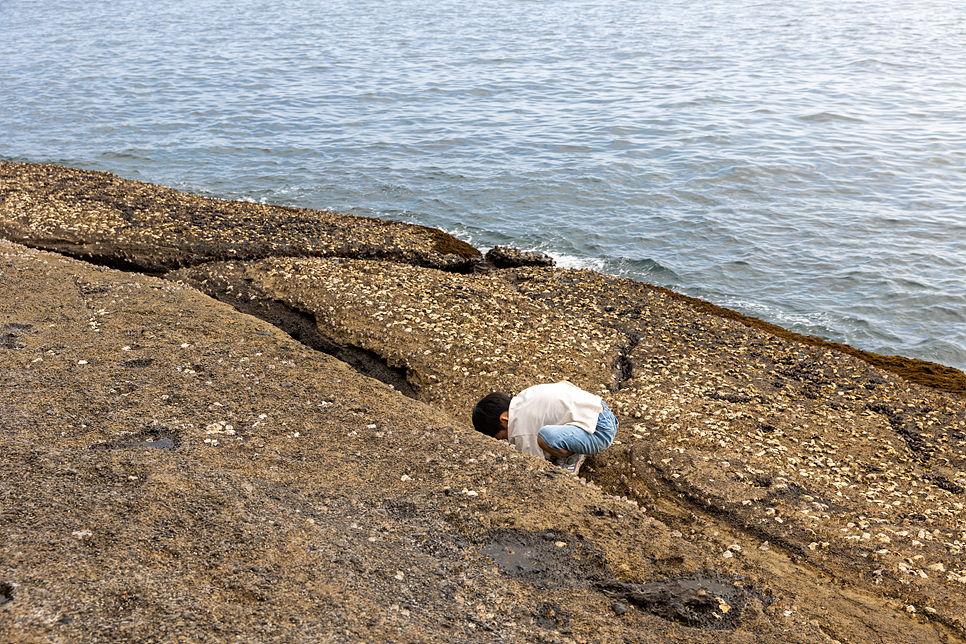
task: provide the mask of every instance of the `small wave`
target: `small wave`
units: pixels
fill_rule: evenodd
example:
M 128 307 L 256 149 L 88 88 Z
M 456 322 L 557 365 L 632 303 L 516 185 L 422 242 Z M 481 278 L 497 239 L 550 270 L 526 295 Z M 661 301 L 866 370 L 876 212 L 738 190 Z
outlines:
M 622 258 L 618 260 L 610 260 L 604 263 L 607 265 L 606 272 L 616 276 L 629 278 L 638 281 L 645 282 L 667 287 L 678 283 L 679 277 L 676 272 L 653 259 L 632 259 Z
M 827 112 L 821 112 L 819 113 L 796 117 L 798 120 L 811 123 L 822 123 L 840 121 L 840 122 L 859 123 L 865 123 L 865 121 L 859 118 L 845 116 Z
M 547 252 L 556 262 L 558 267 L 570 269 L 588 269 L 603 273 L 607 273 L 606 268 L 607 264 L 605 259 L 597 257 L 583 257 L 559 253 Z
M 726 298 L 723 306 L 761 319 L 767 320 L 785 328 L 796 332 L 819 336 L 831 340 L 842 341 L 844 336 L 835 332 L 836 325 L 827 312 L 818 312 L 806 314 L 792 312 L 768 303 L 740 298 Z
M 915 357 L 945 365 L 957 366 L 966 364 L 966 346 L 949 339 L 939 339 L 922 342 L 909 348 L 903 346 L 900 351 L 894 352 L 903 355 L 911 354 Z
M 151 162 L 152 158 L 134 151 L 125 151 L 123 152 L 105 152 L 98 155 L 101 160 L 110 161 L 126 161 Z

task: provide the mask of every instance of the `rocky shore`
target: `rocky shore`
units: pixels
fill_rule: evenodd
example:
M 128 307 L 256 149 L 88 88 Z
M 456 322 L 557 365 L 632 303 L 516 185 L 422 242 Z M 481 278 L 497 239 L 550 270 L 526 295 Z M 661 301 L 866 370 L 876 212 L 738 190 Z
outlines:
M 101 173 L 46 165 L 0 164 L 0 450 L 0 642 L 709 642 L 966 642 L 966 376 L 954 369 L 827 344 L 653 286 L 590 272 L 555 268 L 545 259 L 505 249 L 484 259 L 476 249 L 435 229 L 331 213 L 202 198 Z M 618 443 L 586 464 L 580 479 L 472 431 L 468 411 L 482 394 L 564 379 L 602 394 L 620 419 Z

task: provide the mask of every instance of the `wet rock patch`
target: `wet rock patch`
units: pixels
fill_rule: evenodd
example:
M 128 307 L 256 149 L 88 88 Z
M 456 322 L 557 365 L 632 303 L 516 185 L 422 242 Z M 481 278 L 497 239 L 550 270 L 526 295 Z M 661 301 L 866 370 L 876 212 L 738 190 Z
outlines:
M 540 266 L 551 267 L 555 265 L 555 260 L 548 255 L 542 253 L 523 251 L 517 248 L 502 246 L 496 246 L 488 251 L 485 256 L 486 262 L 499 269 L 508 268 L 514 268 L 526 266 Z
M 608 582 L 600 586 L 601 590 L 611 597 L 636 607 L 645 612 L 695 628 L 714 630 L 735 629 L 750 598 L 756 598 L 766 606 L 771 600 L 743 584 L 740 579 L 728 578 L 712 571 L 702 570 L 642 584 L 619 582 Z
M 164 429 L 151 429 L 135 433 L 117 436 L 117 437 L 90 445 L 90 449 L 99 450 L 109 450 L 128 449 L 144 447 L 159 449 L 175 449 L 181 442 L 180 431 L 170 428 Z
M 491 534 L 491 540 L 479 548 L 479 552 L 498 566 L 505 574 L 530 584 L 545 588 L 562 587 L 598 590 L 609 597 L 616 614 L 623 614 L 631 606 L 653 615 L 691 627 L 714 630 L 735 629 L 747 602 L 753 597 L 767 607 L 771 600 L 744 583 L 743 579 L 704 569 L 644 583 L 627 582 L 614 577 L 608 570 L 605 562 L 593 548 L 571 534 L 535 533 L 522 530 L 504 530 Z M 544 628 L 565 626 L 569 618 L 559 606 L 537 606 L 538 620 Z
M 493 534 L 490 541 L 479 548 L 480 554 L 490 559 L 506 574 L 530 583 L 545 586 L 587 587 L 592 579 L 601 577 L 603 573 L 603 560 L 581 540 L 569 533 L 558 534 L 549 532 L 540 534 L 523 530 L 503 530 Z
M 14 597 L 14 590 L 13 585 L 7 582 L 0 582 L 0 607 L 7 603 L 13 601 Z
M 23 341 L 23 332 L 30 329 L 33 325 L 23 322 L 13 322 L 0 325 L 0 348 L 16 350 L 25 348 L 26 344 Z
M 571 618 L 570 614 L 560 606 L 552 602 L 541 602 L 536 606 L 532 612 L 535 625 L 545 630 L 568 632 L 567 628 L 570 624 Z

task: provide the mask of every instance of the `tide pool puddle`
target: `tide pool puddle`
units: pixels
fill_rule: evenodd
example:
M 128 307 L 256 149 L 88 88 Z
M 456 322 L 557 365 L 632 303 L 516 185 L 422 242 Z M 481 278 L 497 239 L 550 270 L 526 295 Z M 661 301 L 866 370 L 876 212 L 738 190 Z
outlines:
M 538 555 L 534 548 L 521 545 L 510 546 L 498 543 L 494 543 L 480 550 L 481 554 L 489 557 L 504 570 L 516 572 L 542 572 L 543 568 L 536 559 Z
M 163 449 L 170 449 L 174 447 L 174 442 L 169 438 L 161 438 L 151 441 L 144 441 L 135 445 L 135 447 L 149 447 Z

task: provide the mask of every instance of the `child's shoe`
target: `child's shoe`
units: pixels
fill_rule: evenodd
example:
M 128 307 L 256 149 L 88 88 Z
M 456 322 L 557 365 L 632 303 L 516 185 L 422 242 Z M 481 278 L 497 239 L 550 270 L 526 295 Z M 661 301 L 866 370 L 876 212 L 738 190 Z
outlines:
M 566 469 L 570 474 L 577 475 L 580 468 L 586 459 L 586 454 L 574 453 L 570 457 L 560 460 L 560 465 Z

